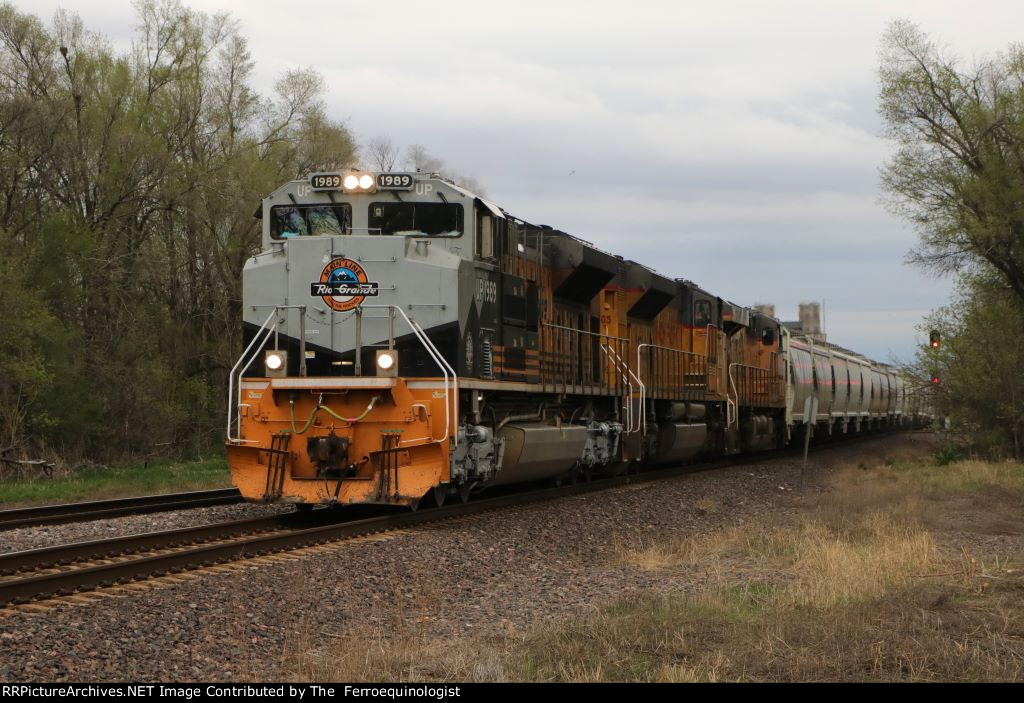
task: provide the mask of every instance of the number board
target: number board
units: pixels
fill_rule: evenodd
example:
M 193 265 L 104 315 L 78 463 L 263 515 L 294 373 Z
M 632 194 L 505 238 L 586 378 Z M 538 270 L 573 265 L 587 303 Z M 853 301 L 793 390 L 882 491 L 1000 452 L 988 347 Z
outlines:
M 338 190 L 342 189 L 343 181 L 341 173 L 318 173 L 310 175 L 309 182 L 313 190 Z
M 396 173 L 383 173 L 377 175 L 376 180 L 377 190 L 412 190 L 414 181 L 412 174 Z

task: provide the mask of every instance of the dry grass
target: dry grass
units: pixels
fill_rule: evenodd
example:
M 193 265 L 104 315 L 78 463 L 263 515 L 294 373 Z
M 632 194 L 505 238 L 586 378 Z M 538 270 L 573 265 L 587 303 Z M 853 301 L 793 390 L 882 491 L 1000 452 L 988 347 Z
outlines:
M 1023 624 L 1018 603 L 1022 584 L 1018 581 L 982 595 L 954 587 L 927 584 L 913 589 L 889 592 L 886 597 L 827 608 L 786 608 L 786 588 L 760 582 L 693 595 L 649 596 L 622 603 L 584 622 L 542 632 L 522 647 L 518 675 L 532 681 L 897 681 L 1020 680 L 1024 663 L 1020 635 Z
M 544 681 L 622 681 L 1019 680 L 1024 670 L 1024 613 L 1019 604 L 1024 578 L 997 558 L 987 562 L 966 551 L 943 555 L 925 528 L 908 524 L 902 516 L 872 510 L 833 529 L 815 516 L 794 527 L 772 526 L 756 532 L 732 528 L 722 539 L 679 540 L 666 547 L 649 546 L 632 553 L 620 551 L 621 563 L 641 568 L 678 569 L 706 568 L 711 561 L 725 577 L 715 587 L 698 592 L 649 595 L 622 601 L 583 621 L 539 631 L 517 652 L 519 678 Z
M 991 497 L 1021 501 L 1024 497 L 1024 464 L 1010 461 L 994 462 L 969 459 L 943 464 L 923 458 L 919 449 L 911 445 L 889 451 L 871 461 L 861 461 L 840 466 L 836 493 L 847 496 L 866 490 L 870 496 L 895 490 L 908 490 L 917 496 L 946 498 L 960 494 L 969 494 L 986 498 Z
M 701 592 L 648 595 L 622 602 L 580 623 L 541 631 L 523 647 L 520 674 L 531 680 L 595 681 L 850 680 L 1020 680 L 1024 671 L 1024 615 L 1021 541 L 1007 553 L 975 554 L 970 538 L 994 534 L 1024 536 L 1020 509 L 1024 501 L 1024 466 L 965 461 L 942 467 L 913 459 L 910 452 L 844 468 L 834 480 L 834 490 L 809 504 L 796 522 L 732 528 L 719 534 L 636 545 L 617 545 L 615 563 L 628 568 L 685 572 L 697 569 L 721 575 L 718 584 Z
M 450 643 L 434 639 L 424 628 L 408 628 L 390 633 L 384 629 L 363 626 L 342 640 L 333 640 L 333 646 L 310 648 L 304 651 L 300 661 L 293 662 L 288 675 L 294 680 L 306 682 L 336 681 L 391 682 L 434 680 L 465 680 L 472 667 L 487 665 L 477 662 L 479 651 L 454 647 Z
M 944 567 L 931 536 L 921 528 L 908 525 L 884 513 L 868 513 L 861 520 L 848 525 L 845 529 L 836 530 L 816 518 L 794 528 L 774 527 L 753 535 L 746 535 L 741 548 L 758 562 L 770 564 L 790 575 L 792 581 L 776 595 L 775 605 L 785 607 L 829 607 L 879 597 L 891 589 L 902 587 L 918 576 Z
M 848 467 L 839 473 L 834 482 L 835 488 L 816 505 L 818 515 L 830 525 L 841 525 L 843 521 L 857 518 L 868 511 L 883 510 L 910 523 L 919 524 L 937 534 L 958 534 L 964 532 L 987 535 L 1024 535 L 1024 464 L 1008 462 L 958 461 L 942 467 L 929 462 L 898 460 L 854 468 Z
M 386 592 L 352 628 L 345 620 L 303 622 L 299 625 L 285 650 L 291 655 L 282 663 L 288 679 L 305 682 L 340 681 L 381 682 L 472 680 L 494 680 L 504 678 L 501 658 L 484 656 L 479 648 L 459 646 L 436 636 L 437 613 L 442 605 L 443 591 L 434 573 L 415 568 L 403 573 L 392 571 L 386 577 Z
M 892 587 L 904 585 L 916 575 L 945 568 L 931 535 L 921 527 L 886 512 L 866 512 L 855 521 L 842 520 L 840 526 L 832 526 L 820 518 L 811 517 L 797 526 L 753 525 L 733 528 L 716 534 L 658 541 L 636 546 L 616 545 L 615 558 L 616 563 L 648 571 L 669 569 L 688 570 L 698 569 L 720 574 L 742 568 L 745 574 L 753 569 L 786 574 L 788 584 L 785 592 L 788 606 L 829 606 L 880 595 Z
M 429 575 L 396 575 L 394 592 L 358 631 L 348 631 L 341 639 L 309 647 L 286 673 L 305 680 L 632 681 L 1017 681 L 1024 677 L 1024 517 L 1024 466 L 966 461 L 939 467 L 905 453 L 845 467 L 834 478 L 834 490 L 804 502 L 796 518 L 730 528 L 715 534 L 640 543 L 617 542 L 610 569 L 663 572 L 682 584 L 698 572 L 710 586 L 630 597 L 566 622 L 537 626 L 524 636 L 497 633 L 485 638 L 437 638 L 428 618 L 441 605 Z M 713 513 L 719 506 L 709 499 L 695 509 Z M 402 593 L 401 583 L 419 594 Z
M 614 548 L 614 563 L 637 568 L 644 571 L 655 571 L 672 568 L 707 566 L 721 553 L 721 548 L 728 538 L 724 535 L 713 535 L 678 538 L 666 540 L 650 540 L 637 543 L 627 543 L 617 539 Z
M 698 514 L 706 515 L 719 513 L 720 505 L 716 499 L 709 497 L 703 497 L 694 502 L 694 508 Z

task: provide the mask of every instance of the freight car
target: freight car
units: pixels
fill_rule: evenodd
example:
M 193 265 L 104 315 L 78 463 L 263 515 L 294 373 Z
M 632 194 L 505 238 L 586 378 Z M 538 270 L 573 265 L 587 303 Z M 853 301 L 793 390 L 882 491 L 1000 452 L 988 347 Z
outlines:
M 797 425 L 812 420 L 818 434 L 860 432 L 916 422 L 922 414 L 897 371 L 838 347 L 796 337 L 774 318 L 723 299 L 687 280 L 670 278 L 551 227 L 531 224 L 435 173 L 321 173 L 283 185 L 261 203 L 262 249 L 246 263 L 243 275 L 244 352 L 230 375 L 226 448 L 234 482 L 248 500 L 306 505 L 376 503 L 415 506 L 425 497 L 438 504 L 496 485 L 530 481 L 585 480 L 595 472 L 620 471 L 636 465 L 688 461 L 700 456 L 767 450 L 786 445 Z M 803 417 L 812 395 L 818 401 L 814 419 Z

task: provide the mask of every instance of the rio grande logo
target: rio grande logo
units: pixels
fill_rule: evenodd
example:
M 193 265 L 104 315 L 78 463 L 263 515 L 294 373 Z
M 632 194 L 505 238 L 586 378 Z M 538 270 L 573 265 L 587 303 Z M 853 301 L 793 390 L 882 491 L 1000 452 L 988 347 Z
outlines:
M 319 281 L 311 282 L 311 296 L 320 297 L 331 309 L 341 312 L 352 310 L 361 304 L 366 297 L 374 297 L 378 295 L 379 283 L 370 282 L 364 269 L 359 263 L 347 258 L 338 258 L 329 262 L 322 271 Z

